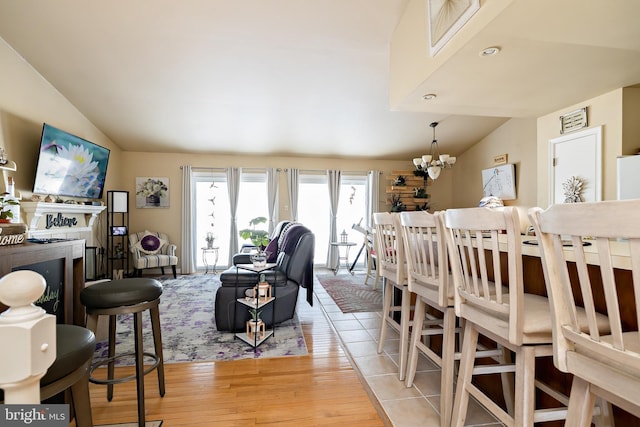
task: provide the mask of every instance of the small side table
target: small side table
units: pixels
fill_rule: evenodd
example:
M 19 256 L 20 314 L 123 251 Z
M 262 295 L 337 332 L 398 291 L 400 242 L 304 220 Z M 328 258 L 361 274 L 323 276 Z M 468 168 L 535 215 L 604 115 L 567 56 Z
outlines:
M 331 246 L 337 247 L 338 253 L 338 261 L 336 266 L 333 271 L 335 276 L 336 275 L 341 265 L 341 261 L 345 262 L 344 263 L 344 267 L 348 270 L 350 274 L 354 274 L 352 270 L 350 269 L 349 264 L 349 251 L 351 247 L 357 244 L 354 242 L 330 242 Z M 345 248 L 344 253 L 344 257 L 340 251 L 341 246 Z
M 207 274 L 211 265 L 212 267 L 212 273 L 216 275 L 216 268 L 218 260 L 219 254 L 219 247 L 202 247 L 202 256 L 203 262 L 206 268 L 205 274 Z M 209 263 L 208 254 L 213 258 L 213 264 Z

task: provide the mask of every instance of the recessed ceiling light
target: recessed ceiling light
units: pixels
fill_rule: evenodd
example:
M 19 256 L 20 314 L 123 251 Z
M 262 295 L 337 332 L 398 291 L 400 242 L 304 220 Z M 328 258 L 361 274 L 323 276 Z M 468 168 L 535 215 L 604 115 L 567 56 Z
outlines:
M 436 98 L 437 96 L 436 94 L 431 93 L 423 95 L 423 99 L 426 100 L 432 100 Z
M 492 46 L 494 47 L 488 47 L 484 49 L 480 52 L 480 56 L 486 57 L 487 56 L 492 56 L 497 54 L 500 52 L 500 48 L 498 47 Z

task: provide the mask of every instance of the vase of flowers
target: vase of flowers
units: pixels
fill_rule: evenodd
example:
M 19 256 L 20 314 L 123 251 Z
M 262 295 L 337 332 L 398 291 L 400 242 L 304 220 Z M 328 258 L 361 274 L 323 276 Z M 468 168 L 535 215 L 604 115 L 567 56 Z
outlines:
M 215 238 L 213 233 L 211 232 L 207 232 L 205 238 L 206 244 L 207 242 L 207 247 L 208 249 L 212 249 Z

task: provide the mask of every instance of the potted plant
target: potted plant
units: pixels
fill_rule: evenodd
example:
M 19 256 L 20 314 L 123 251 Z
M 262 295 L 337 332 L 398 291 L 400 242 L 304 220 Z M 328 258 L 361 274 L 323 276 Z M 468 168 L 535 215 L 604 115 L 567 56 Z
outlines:
M 257 338 L 262 339 L 265 337 L 266 328 L 264 322 L 260 318 L 261 311 L 255 308 L 251 308 L 248 310 L 251 316 L 251 320 L 246 321 L 246 333 L 249 339 L 255 339 L 257 333 Z
M 414 188 L 414 198 L 418 198 L 422 199 L 429 198 L 429 195 L 424 187 L 416 187 L 418 188 Z
M 251 228 L 247 228 L 239 231 L 240 237 L 246 240 L 250 240 L 253 244 L 258 250 L 263 250 L 268 245 L 269 241 L 268 232 L 264 230 L 260 229 L 256 229 L 256 226 L 267 222 L 267 219 L 264 217 L 257 217 L 250 220 L 249 224 Z
M 402 175 L 400 175 L 396 177 L 393 184 L 395 186 L 406 186 L 406 177 Z
M 262 311 L 255 308 L 251 308 L 248 310 L 251 317 L 251 321 L 256 323 L 261 321 L 260 316 L 260 315 L 262 312 Z
M 417 205 L 416 208 L 417 211 L 428 211 L 430 210 L 430 206 L 429 202 L 427 202 L 421 205 Z
M 207 232 L 205 238 L 205 240 L 207 244 L 207 248 L 209 249 L 213 248 L 213 245 L 215 238 L 214 234 L 211 232 Z
M 5 194 L 0 196 L 0 223 L 9 223 L 13 217 L 13 213 L 10 207 L 20 205 L 19 201 L 11 197 L 7 195 L 9 194 Z
M 391 212 L 400 212 L 406 210 L 406 206 L 401 200 L 401 196 L 398 194 L 393 194 L 391 198 Z
M 257 225 L 268 222 L 265 217 L 256 217 L 251 220 L 249 224 L 251 228 L 244 229 L 239 231 L 241 238 L 246 240 L 249 239 L 256 248 L 256 253 L 250 255 L 251 261 L 255 267 L 265 267 L 268 255 L 264 250 L 269 242 L 268 232 L 261 229 L 256 229 Z

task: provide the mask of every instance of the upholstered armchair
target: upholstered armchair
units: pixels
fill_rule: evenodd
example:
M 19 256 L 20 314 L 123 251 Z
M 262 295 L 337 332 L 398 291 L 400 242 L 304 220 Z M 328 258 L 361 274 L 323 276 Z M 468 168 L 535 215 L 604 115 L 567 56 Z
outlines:
M 165 274 L 164 267 L 171 266 L 174 278 L 176 278 L 176 266 L 178 262 L 178 258 L 175 254 L 177 246 L 170 243 L 166 234 L 162 233 L 145 230 L 146 231 L 134 233 L 129 235 L 129 247 L 132 254 L 134 272 L 134 276 L 142 276 L 142 269 L 155 268 L 160 268 L 163 275 Z

